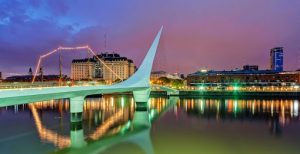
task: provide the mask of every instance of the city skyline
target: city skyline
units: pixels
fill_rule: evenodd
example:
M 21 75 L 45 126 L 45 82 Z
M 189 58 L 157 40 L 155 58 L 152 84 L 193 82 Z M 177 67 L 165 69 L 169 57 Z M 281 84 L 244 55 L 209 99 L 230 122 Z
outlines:
M 300 3 L 299 1 L 280 2 L 268 1 L 258 1 L 238 2 L 233 0 L 228 2 L 192 1 L 185 2 L 175 1 L 168 1 L 135 2 L 131 3 L 94 1 L 87 3 L 76 1 L 72 3 L 65 1 L 55 1 L 43 2 L 31 0 L 29 1 L 0 1 L 0 24 L 0 47 L 1 55 L 0 70 L 3 74 L 12 73 L 25 73 L 30 66 L 34 69 L 39 55 L 43 54 L 61 45 L 66 46 L 89 45 L 97 51 L 115 51 L 133 60 L 138 67 L 147 50 L 154 33 L 163 24 L 165 29 L 153 70 L 165 70 L 169 72 L 191 73 L 203 67 L 216 70 L 239 68 L 245 64 L 253 64 L 258 65 L 263 69 L 269 68 L 269 52 L 271 48 L 279 46 L 284 47 L 284 70 L 299 70 L 299 55 L 300 50 L 299 41 L 300 11 L 297 7 Z M 47 70 L 55 70 L 59 67 L 55 65 L 50 66 L 46 64 Z M 64 59 L 74 59 L 79 57 L 68 54 Z M 50 61 L 57 62 L 58 58 L 54 56 Z M 82 59 L 85 53 L 80 53 Z M 64 66 L 65 71 L 69 66 Z
M 0 124 L 0 153 L 11 154 L 28 153 L 37 154 L 52 153 L 105 153 L 188 154 L 197 153 L 214 154 L 218 153 L 239 154 L 261 153 L 266 154 L 298 154 L 300 141 L 300 96 L 300 0 L 294 0 L 149 0 L 127 0 L 0 0 Z

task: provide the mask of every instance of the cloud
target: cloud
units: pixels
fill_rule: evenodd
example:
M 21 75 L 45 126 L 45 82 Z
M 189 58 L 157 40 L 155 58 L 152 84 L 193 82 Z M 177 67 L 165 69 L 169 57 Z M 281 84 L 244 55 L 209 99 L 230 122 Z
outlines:
M 47 0 L 48 7 L 49 5 L 49 9 L 53 14 L 53 15 L 57 16 L 58 15 L 64 15 L 66 14 L 68 10 L 68 6 L 67 5 L 65 2 L 66 1 L 56 0 L 57 1 L 53 0 L 49 0 L 48 2 Z
M 0 71 L 18 73 L 27 71 L 27 67 L 35 65 L 37 56 L 60 45 L 73 46 L 87 44 L 99 52 L 104 50 L 104 34 L 107 34 L 107 50 L 114 50 L 134 60 L 136 64 L 140 63 L 160 26 L 165 26 L 156 62 L 155 69 L 165 69 L 171 72 L 177 71 L 187 73 L 193 72 L 202 67 L 207 67 L 211 69 L 229 69 L 240 67 L 244 64 L 257 64 L 264 68 L 268 67 L 268 62 L 269 49 L 275 46 L 285 46 L 285 61 L 286 69 L 296 69 L 300 67 L 295 57 L 299 53 L 300 31 L 300 12 L 299 7 L 300 1 L 294 0 L 289 1 L 257 0 L 246 1 L 232 0 L 225 1 L 191 0 L 184 1 L 180 0 L 158 0 L 146 1 L 134 0 L 129 2 L 113 0 L 107 1 L 92 0 L 90 1 L 68 0 L 63 1 L 59 0 L 44 1 L 36 0 L 10 0 L 0 2 Z M 51 62 L 56 63 L 58 59 L 54 57 L 48 61 L 48 70 L 55 70 L 57 66 Z M 70 54 L 65 57 L 69 59 L 74 55 Z M 67 64 L 65 70 L 69 69 Z
M 6 15 L 10 22 L 4 25 L 0 25 L 0 39 L 1 63 L 0 67 L 2 71 L 7 72 L 23 72 L 27 71 L 28 67 L 32 67 L 35 65 L 37 57 L 44 52 L 64 43 L 67 38 L 71 36 L 69 27 L 59 27 L 54 21 L 43 19 L 31 19 L 31 17 L 27 15 L 26 10 L 26 5 L 15 1 L 14 6 L 13 3 L 8 3 L 0 6 L 9 6 L 13 5 L 13 7 L 6 12 L 9 12 L 1 15 Z M 37 6 L 39 4 L 34 4 Z

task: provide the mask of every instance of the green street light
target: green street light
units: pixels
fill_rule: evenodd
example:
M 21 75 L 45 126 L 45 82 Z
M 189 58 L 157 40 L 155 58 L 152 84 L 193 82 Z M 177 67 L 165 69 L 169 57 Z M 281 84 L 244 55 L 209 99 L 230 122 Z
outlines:
M 197 89 L 201 91 L 205 90 L 205 86 L 203 85 L 202 85 Z
M 237 91 L 241 88 L 238 86 L 234 86 L 233 89 L 235 91 Z

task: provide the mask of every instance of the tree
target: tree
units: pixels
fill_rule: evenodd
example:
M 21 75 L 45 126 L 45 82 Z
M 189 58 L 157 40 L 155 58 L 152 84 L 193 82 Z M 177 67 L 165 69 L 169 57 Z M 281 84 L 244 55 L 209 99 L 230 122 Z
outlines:
M 177 79 L 175 79 L 171 81 L 171 86 L 177 88 L 182 87 L 184 85 L 183 80 Z
M 165 77 L 160 77 L 158 80 L 163 84 L 169 84 L 171 81 L 169 78 Z

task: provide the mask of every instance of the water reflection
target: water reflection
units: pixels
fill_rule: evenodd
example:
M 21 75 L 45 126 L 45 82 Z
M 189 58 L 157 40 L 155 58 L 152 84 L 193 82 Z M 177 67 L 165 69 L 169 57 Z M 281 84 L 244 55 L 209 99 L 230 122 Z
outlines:
M 38 131 L 39 136 L 41 140 L 41 141 L 45 142 L 52 143 L 56 146 L 60 148 L 64 148 L 69 147 L 70 143 L 70 139 L 68 137 L 61 135 L 60 135 L 56 132 L 46 128 L 47 127 L 43 126 L 42 122 L 37 110 L 36 106 L 40 106 L 38 105 L 32 104 L 28 104 L 29 108 L 30 109 L 33 116 L 37 131 Z M 42 106 L 44 106 L 43 103 Z
M 47 114 L 48 112 L 55 113 L 54 118 L 63 123 L 70 123 L 69 121 L 70 115 L 69 111 L 70 107 L 70 103 L 68 99 L 46 101 L 33 103 L 0 108 L 0 114 L 12 111 L 16 114 L 20 114 L 23 112 L 27 112 L 29 111 L 33 118 L 36 129 L 41 142 L 50 143 L 61 149 L 71 146 L 72 142 L 72 133 L 78 135 L 78 132 L 82 130 L 84 131 L 82 135 L 84 140 L 97 140 L 103 137 L 108 135 L 112 135 L 117 133 L 121 130 L 121 126 L 128 121 L 133 119 L 134 109 L 134 103 L 132 97 L 114 96 L 105 96 L 102 98 L 88 98 L 84 104 L 83 121 L 79 123 L 75 124 L 76 126 L 71 125 L 70 132 L 71 136 L 60 133 L 59 129 L 64 129 L 65 125 L 60 125 L 61 128 L 56 129 L 52 130 L 51 127 L 47 128 L 49 115 Z M 78 141 L 78 137 L 74 137 L 77 139 L 75 142 L 82 142 Z M 63 117 L 68 118 L 63 121 Z
M 230 119 L 231 120 L 259 120 L 259 121 L 263 120 L 267 122 L 270 128 L 270 132 L 278 135 L 281 134 L 283 127 L 294 121 L 294 122 L 299 120 L 299 100 L 277 100 L 255 99 L 194 99 L 181 99 L 179 104 L 177 104 L 177 108 L 183 108 L 188 115 L 196 116 L 201 118 L 214 119 L 218 121 Z
M 107 137 L 115 138 L 119 141 L 124 141 L 125 134 L 130 134 L 126 140 L 134 142 L 142 148 L 141 140 L 145 140 L 149 147 L 145 146 L 146 151 L 151 151 L 151 138 L 150 136 L 151 122 L 162 116 L 166 112 L 172 113 L 177 118 L 183 116 L 182 112 L 189 116 L 196 117 L 209 120 L 220 121 L 236 120 L 237 121 L 257 121 L 264 122 L 269 127 L 270 133 L 280 135 L 283 131 L 284 127 L 293 122 L 299 122 L 299 100 L 278 100 L 256 99 L 183 99 L 151 98 L 148 103 L 149 110 L 145 112 L 141 112 L 135 111 L 135 104 L 131 96 L 124 95 L 107 95 L 100 98 L 88 98 L 84 104 L 83 121 L 75 124 L 70 124 L 70 114 L 69 112 L 70 104 L 68 99 L 46 101 L 8 107 L 0 108 L 0 117 L 10 112 L 17 114 L 25 113 L 30 115 L 33 119 L 26 119 L 34 122 L 34 126 L 39 138 L 42 143 L 48 143 L 60 149 L 71 147 L 98 147 L 116 144 L 114 140 L 106 141 Z M 59 123 L 58 127 L 54 126 Z
M 114 96 L 105 96 L 102 98 L 93 98 L 87 99 L 84 105 L 83 120 L 83 129 L 87 132 L 90 139 L 96 140 L 108 134 L 115 134 L 120 131 L 122 124 L 124 124 L 128 121 L 133 119 L 134 111 L 135 107 L 134 102 L 132 97 L 118 96 L 120 97 Z

